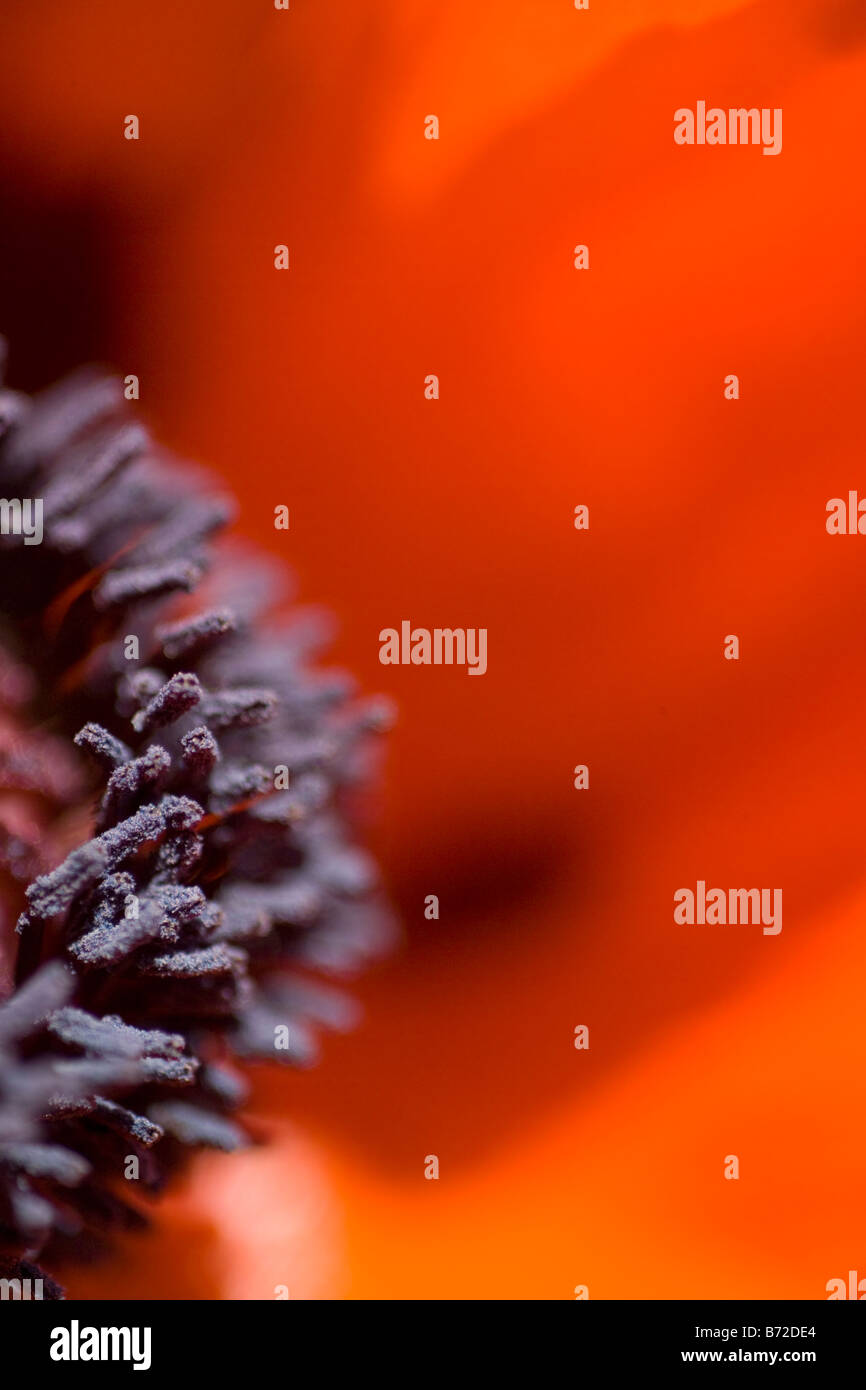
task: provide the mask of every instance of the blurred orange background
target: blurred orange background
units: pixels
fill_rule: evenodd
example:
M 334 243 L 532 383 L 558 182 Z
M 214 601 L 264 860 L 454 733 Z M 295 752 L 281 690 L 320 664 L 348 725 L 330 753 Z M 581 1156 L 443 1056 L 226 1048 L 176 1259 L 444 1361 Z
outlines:
M 356 986 L 366 1017 L 355 1035 L 326 1040 L 322 1064 L 305 1074 L 256 1073 L 253 1114 L 273 1144 L 236 1157 L 204 1157 L 161 1206 L 154 1233 L 127 1241 L 108 1265 L 67 1275 L 70 1296 L 272 1298 L 279 1284 L 297 1298 L 572 1298 L 579 1284 L 594 1298 L 824 1298 L 826 1281 L 866 1267 L 863 1029 L 866 883 L 863 838 L 866 540 L 826 535 L 825 503 L 866 485 L 862 461 L 866 13 L 860 0 L 593 0 L 585 13 L 566 0 L 438 0 L 294 0 L 285 13 L 266 0 L 154 0 L 146 7 L 16 0 L 4 11 L 0 77 L 3 332 L 11 339 L 11 382 L 29 390 L 88 357 L 140 375 L 143 412 L 165 444 L 211 464 L 239 495 L 241 532 L 291 563 L 302 599 L 331 606 L 342 624 L 333 659 L 400 703 L 381 790 L 368 796 L 366 834 L 378 852 L 406 934 L 401 952 Z M 784 930 L 675 926 L 672 892 L 701 878 L 713 885 L 782 886 Z M 488 628 L 489 672 L 380 666 L 378 632 L 401 623 Z M 672 113 L 696 103 L 784 109 L 784 151 L 675 146 Z M 289 534 L 273 530 L 276 504 L 291 507 Z M 740 662 L 722 659 L 726 634 L 740 636 Z M 590 271 L 574 271 L 575 244 L 590 246 Z M 141 140 L 123 140 L 126 114 L 140 116 Z M 274 270 L 276 244 L 290 246 L 291 271 Z M 741 400 L 724 400 L 726 374 L 740 375 Z M 590 531 L 573 529 L 576 504 L 590 506 Z M 725 1155 L 739 1155 L 740 1181 L 724 1181 Z M 572 788 L 575 764 L 590 766 L 589 790 Z M 441 920 L 424 920 L 424 897 L 440 896 Z M 589 1025 L 590 1051 L 573 1048 L 575 1025 Z M 424 1180 L 425 1155 L 439 1156 L 440 1181 Z M 441 399 L 424 399 L 427 374 L 440 376 Z M 439 116 L 440 140 L 424 139 L 426 115 Z

